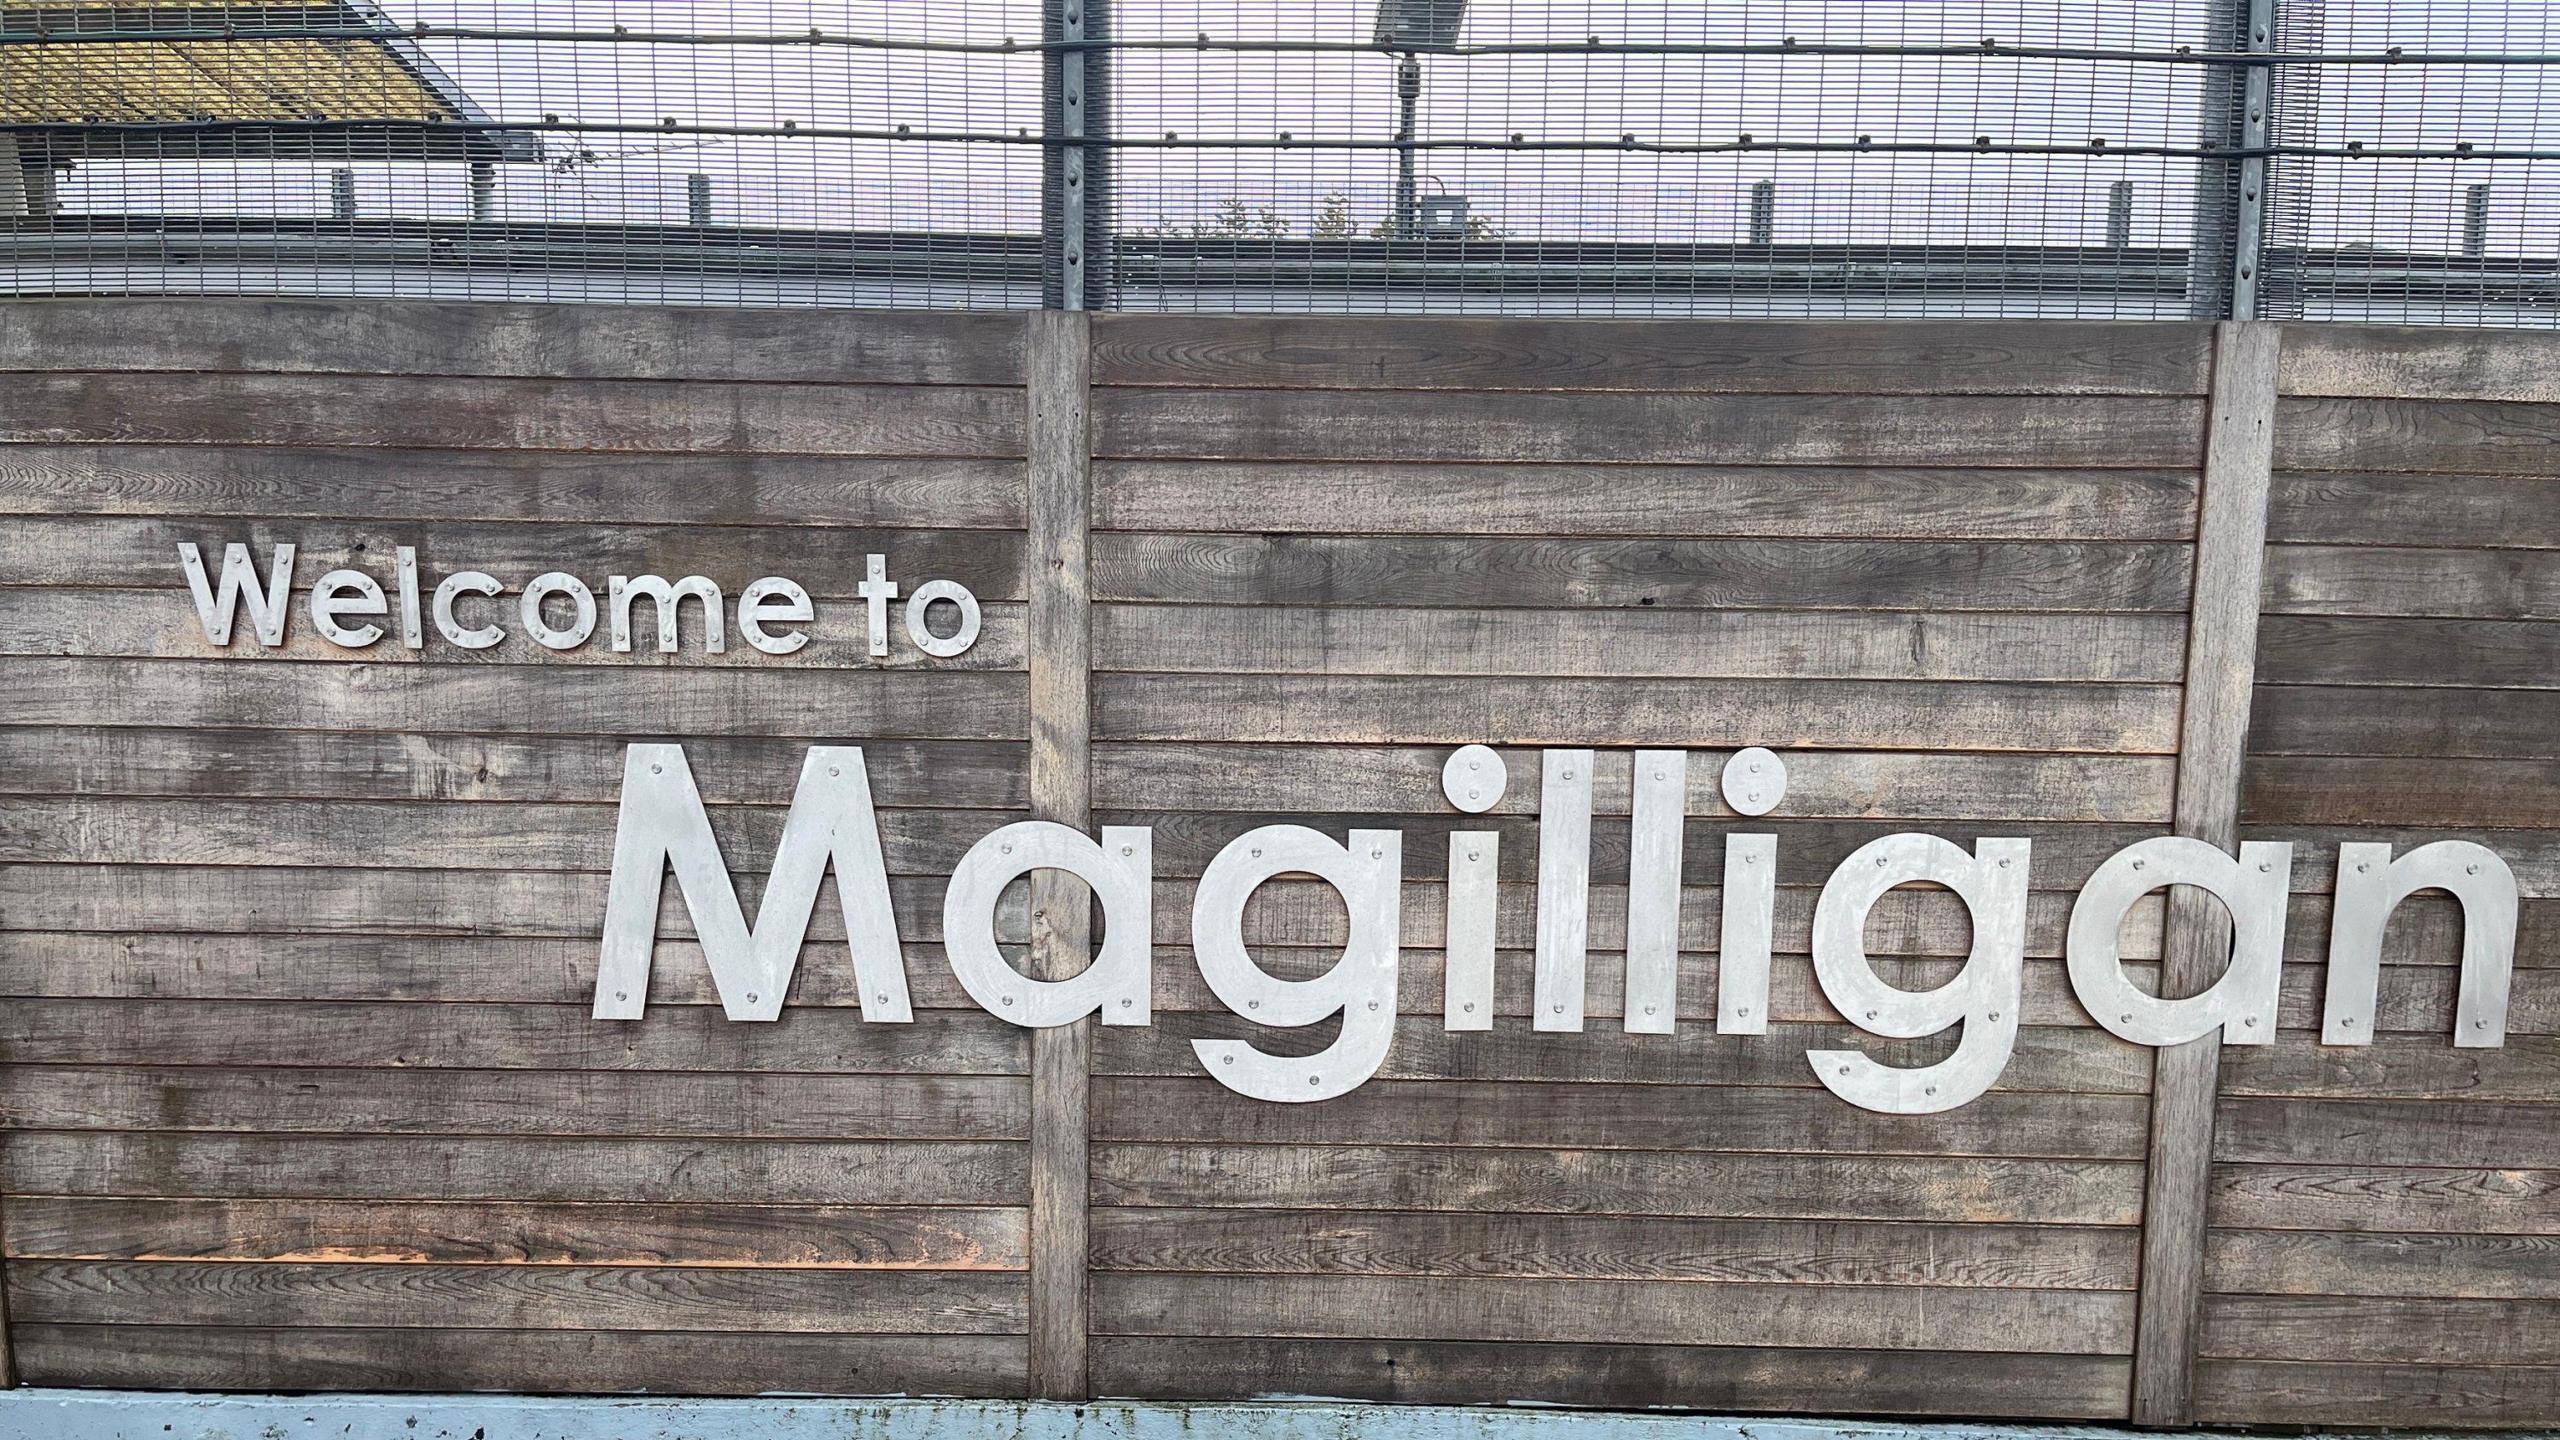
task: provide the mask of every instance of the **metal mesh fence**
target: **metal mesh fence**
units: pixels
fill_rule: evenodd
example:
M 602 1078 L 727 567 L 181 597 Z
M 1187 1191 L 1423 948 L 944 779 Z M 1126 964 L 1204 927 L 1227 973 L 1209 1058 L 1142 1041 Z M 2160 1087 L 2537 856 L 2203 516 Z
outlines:
M 1855 0 L 895 0 L 0 0 L 0 292 L 338 294 L 751 304 L 1710 315 L 2294 316 L 2540 326 L 2560 316 L 2560 106 L 2548 105 L 2552 14 L 2505 0 L 2020 0 L 1885 5 Z

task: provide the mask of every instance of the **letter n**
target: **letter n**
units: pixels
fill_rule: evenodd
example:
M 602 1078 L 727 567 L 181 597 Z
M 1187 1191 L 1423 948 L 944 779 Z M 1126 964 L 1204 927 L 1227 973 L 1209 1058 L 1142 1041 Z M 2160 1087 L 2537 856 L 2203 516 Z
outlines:
M 869 1021 L 911 1020 L 904 966 L 862 751 L 857 747 L 814 746 L 808 750 L 752 931 L 748 927 L 681 745 L 633 744 L 628 749 L 593 1014 L 598 1019 L 639 1019 L 644 1013 L 664 874 L 671 864 L 727 1016 L 733 1021 L 778 1019 L 828 864 L 833 862 L 863 1016 Z

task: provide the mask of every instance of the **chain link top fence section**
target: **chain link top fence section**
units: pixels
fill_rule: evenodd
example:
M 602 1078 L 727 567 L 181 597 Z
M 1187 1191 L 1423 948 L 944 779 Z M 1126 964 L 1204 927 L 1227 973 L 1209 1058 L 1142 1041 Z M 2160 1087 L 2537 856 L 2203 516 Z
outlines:
M 1813 0 L 659 0 L 0 0 L 0 288 L 14 294 L 305 294 L 722 304 L 1698 316 L 2296 317 L 2544 327 L 2560 316 L 2560 123 L 2550 11 L 2492 0 L 2049 0 L 1924 4 Z

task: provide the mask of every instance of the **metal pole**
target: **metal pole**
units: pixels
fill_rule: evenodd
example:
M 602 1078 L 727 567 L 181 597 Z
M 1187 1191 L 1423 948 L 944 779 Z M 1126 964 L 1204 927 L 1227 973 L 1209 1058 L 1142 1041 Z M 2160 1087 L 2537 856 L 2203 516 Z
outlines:
M 1408 51 L 1399 58 L 1397 77 L 1399 116 L 1397 133 L 1398 149 L 1394 234 L 1397 239 L 1411 239 L 1419 234 L 1416 134 L 1418 102 L 1422 81 L 1422 71 L 1418 55 Z
M 1064 45 L 1044 74 L 1043 129 L 1049 143 L 1044 151 L 1042 304 L 1045 308 L 1083 310 L 1108 294 L 1110 285 L 1109 228 L 1108 79 L 1108 51 L 1090 47 L 1109 39 L 1109 0 L 1048 0 L 1043 9 L 1044 35 L 1054 44 Z
M 2120 179 L 2111 184 L 2107 222 L 2107 249 L 2121 251 L 2130 248 L 2131 241 L 2133 206 L 2133 181 Z
M 2466 188 L 2462 240 L 2462 253 L 2466 258 L 2479 259 L 2486 256 L 2489 213 L 2489 186 L 2484 183 L 2470 185 Z

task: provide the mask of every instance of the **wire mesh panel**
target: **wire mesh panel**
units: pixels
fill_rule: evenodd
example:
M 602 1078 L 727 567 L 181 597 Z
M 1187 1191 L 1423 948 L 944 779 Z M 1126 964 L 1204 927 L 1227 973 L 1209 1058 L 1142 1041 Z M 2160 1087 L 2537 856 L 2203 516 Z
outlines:
M 2214 316 L 2242 313 L 2480 324 L 2550 324 L 2560 242 L 2547 10 L 2494 0 L 1974 0 L 1916 6 L 1829 0 L 785 0 L 0 0 L 0 289 L 23 294 L 178 292 L 377 294 L 756 304 L 1681 315 Z

